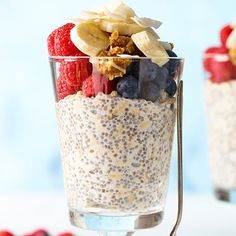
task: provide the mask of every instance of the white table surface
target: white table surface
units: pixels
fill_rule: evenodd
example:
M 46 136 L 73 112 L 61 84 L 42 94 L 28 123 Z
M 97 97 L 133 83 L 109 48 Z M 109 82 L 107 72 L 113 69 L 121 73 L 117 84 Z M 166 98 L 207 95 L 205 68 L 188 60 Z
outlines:
M 19 235 L 30 232 L 38 228 L 46 228 L 54 235 L 65 230 L 69 230 L 80 236 L 98 236 L 98 234 L 94 232 L 79 230 L 69 224 L 68 215 L 64 194 L 60 193 L 26 193 L 18 194 L 0 194 L 0 229 L 7 228 Z M 185 198 L 183 221 L 179 231 L 178 236 L 236 236 L 236 205 L 233 205 L 217 201 L 211 196 L 193 196 L 187 195 Z M 176 214 L 176 198 L 172 196 L 168 198 L 167 203 L 166 212 L 163 223 L 155 229 L 140 231 L 135 234 L 135 236 L 168 236 L 171 228 L 175 220 Z

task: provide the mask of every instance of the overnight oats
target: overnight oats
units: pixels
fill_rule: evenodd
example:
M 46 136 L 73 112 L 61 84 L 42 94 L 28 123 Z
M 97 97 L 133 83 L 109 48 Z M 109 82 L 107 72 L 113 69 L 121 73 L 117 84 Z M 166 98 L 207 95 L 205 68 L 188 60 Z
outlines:
M 56 98 L 56 111 L 59 134 L 65 186 L 69 209 L 71 222 L 78 227 L 101 231 L 108 230 L 132 230 L 153 227 L 161 222 L 167 193 L 174 130 L 177 110 L 176 99 L 177 91 L 183 68 L 183 59 L 177 57 L 173 50 L 174 44 L 162 41 L 154 30 L 160 27 L 161 22 L 147 18 L 139 18 L 133 10 L 122 1 L 117 1 L 96 11 L 83 12 L 80 19 L 70 19 L 71 22 L 53 31 L 48 38 L 48 47 Z M 95 226 L 90 222 L 95 220 L 99 223 Z M 116 220 L 113 226 L 109 217 Z M 121 223 L 124 219 L 126 224 Z
M 208 124 L 209 148 L 211 172 L 216 195 L 219 199 L 231 201 L 233 194 L 236 190 L 236 114 L 236 110 L 234 98 L 236 93 L 236 28 L 234 24 L 223 27 L 220 32 L 221 46 L 219 47 L 212 47 L 207 49 L 204 54 L 204 67 L 207 74 L 208 78 L 205 82 L 205 99 Z

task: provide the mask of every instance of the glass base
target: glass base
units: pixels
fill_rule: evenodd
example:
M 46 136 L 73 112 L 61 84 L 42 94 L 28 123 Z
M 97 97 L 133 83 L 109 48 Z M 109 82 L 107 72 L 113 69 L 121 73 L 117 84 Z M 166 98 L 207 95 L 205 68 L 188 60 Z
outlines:
M 70 210 L 69 215 L 70 213 L 70 222 L 75 226 L 80 228 L 89 230 L 102 232 L 117 231 L 121 231 L 132 232 L 136 230 L 142 229 L 146 229 L 154 227 L 158 225 L 162 222 L 163 216 L 163 211 L 147 214 L 139 214 L 121 215 L 117 215 L 113 216 L 105 215 L 94 213 L 81 212 L 73 210 Z
M 131 236 L 135 233 L 133 232 L 103 232 L 98 235 L 100 236 Z
M 215 188 L 214 193 L 217 199 L 223 201 L 236 204 L 236 189 L 234 190 L 226 190 L 219 188 Z

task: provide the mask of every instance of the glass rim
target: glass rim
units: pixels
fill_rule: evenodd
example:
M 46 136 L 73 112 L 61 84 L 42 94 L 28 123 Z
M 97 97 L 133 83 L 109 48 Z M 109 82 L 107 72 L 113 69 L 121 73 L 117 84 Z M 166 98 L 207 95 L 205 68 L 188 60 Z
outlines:
M 98 56 L 48 56 L 49 60 L 62 59 L 70 60 L 77 59 L 134 59 L 138 60 L 149 59 L 163 59 L 180 60 L 186 60 L 182 57 L 148 57 L 130 56 L 111 56 L 113 57 L 105 56 L 100 57 Z

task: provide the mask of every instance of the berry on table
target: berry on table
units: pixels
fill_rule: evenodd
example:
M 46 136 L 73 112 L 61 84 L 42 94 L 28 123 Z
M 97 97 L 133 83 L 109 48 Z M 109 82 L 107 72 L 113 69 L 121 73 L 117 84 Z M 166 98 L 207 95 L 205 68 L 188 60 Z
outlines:
M 23 235 L 25 236 L 50 236 L 50 235 L 46 230 L 42 229 L 38 229 L 34 231 L 31 233 Z
M 126 75 L 121 78 L 120 78 L 118 83 L 117 84 L 117 90 L 118 94 L 125 98 L 134 99 L 138 98 L 138 92 L 139 94 L 138 87 L 138 81 L 134 76 L 130 75 Z
M 62 232 L 64 233 L 59 233 L 58 236 L 75 236 L 73 233 L 69 232 Z
M 1 230 L 0 232 L 0 236 L 14 236 L 14 234 L 9 231 L 5 230 Z

